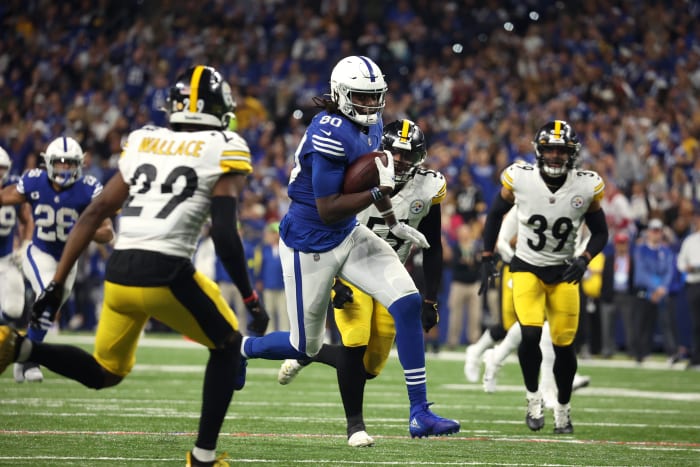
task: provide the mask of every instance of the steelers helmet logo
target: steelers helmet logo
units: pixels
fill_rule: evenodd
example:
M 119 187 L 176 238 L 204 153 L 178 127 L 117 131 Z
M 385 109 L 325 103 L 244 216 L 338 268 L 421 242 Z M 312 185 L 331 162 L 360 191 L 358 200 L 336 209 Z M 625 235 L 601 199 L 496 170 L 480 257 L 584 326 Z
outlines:
M 571 200 L 571 206 L 576 209 L 578 209 L 582 207 L 584 203 L 584 200 L 582 196 L 578 195 L 575 195 Z
M 410 212 L 413 214 L 418 214 L 422 212 L 425 206 L 425 203 L 421 200 L 415 200 L 411 202 L 410 207 Z

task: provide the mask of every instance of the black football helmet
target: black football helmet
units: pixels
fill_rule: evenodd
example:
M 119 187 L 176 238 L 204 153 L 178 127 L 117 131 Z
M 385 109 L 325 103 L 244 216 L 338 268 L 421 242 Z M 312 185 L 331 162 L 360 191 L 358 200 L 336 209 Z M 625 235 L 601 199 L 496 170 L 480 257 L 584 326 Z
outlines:
M 397 185 L 403 185 L 411 179 L 415 173 L 416 167 L 423 163 L 427 155 L 427 151 L 425 137 L 422 131 L 417 124 L 410 120 L 406 119 L 401 119 L 388 124 L 383 129 L 382 148 L 391 152 L 393 154 L 399 154 L 399 160 L 394 162 L 395 176 L 395 181 Z
M 565 174 L 571 169 L 575 167 L 577 158 L 581 147 L 577 134 L 568 122 L 561 120 L 555 120 L 547 123 L 537 131 L 533 144 L 535 150 L 538 167 L 547 175 L 554 177 L 558 177 Z M 556 148 L 562 150 L 566 154 L 566 158 L 562 158 L 560 152 L 546 158 L 542 153 L 548 148 Z
M 170 88 L 167 104 L 168 115 L 170 124 L 175 126 L 181 124 L 205 126 L 220 129 L 226 129 L 234 118 L 235 102 L 233 98 L 229 84 L 224 80 L 219 72 L 211 67 L 199 65 L 190 68 L 176 80 L 176 84 Z

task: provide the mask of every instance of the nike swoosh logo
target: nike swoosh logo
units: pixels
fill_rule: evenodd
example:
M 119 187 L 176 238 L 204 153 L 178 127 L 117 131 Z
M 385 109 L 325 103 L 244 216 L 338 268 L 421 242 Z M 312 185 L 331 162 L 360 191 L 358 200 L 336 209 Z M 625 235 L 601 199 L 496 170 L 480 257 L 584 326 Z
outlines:
M 321 132 L 327 136 L 331 136 L 331 131 L 324 130 L 320 130 Z

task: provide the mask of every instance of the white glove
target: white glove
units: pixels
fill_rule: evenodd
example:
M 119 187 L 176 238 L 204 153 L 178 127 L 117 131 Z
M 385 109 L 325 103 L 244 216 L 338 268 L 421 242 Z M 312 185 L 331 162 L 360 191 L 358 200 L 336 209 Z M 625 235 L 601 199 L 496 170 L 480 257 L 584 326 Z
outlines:
M 416 229 L 402 222 L 398 222 L 393 226 L 389 228 L 392 234 L 401 239 L 406 240 L 416 245 L 421 248 L 429 248 L 430 246 L 425 236 L 420 232 Z
M 394 163 L 393 156 L 390 152 L 385 150 L 384 151 L 387 156 L 387 164 L 385 167 L 380 157 L 375 157 L 375 162 L 378 170 L 379 180 L 379 186 L 385 187 L 389 187 L 393 190 L 395 185 L 394 176 Z
M 20 246 L 12 252 L 10 260 L 18 269 L 22 270 L 22 266 L 24 257 L 26 256 L 26 252 L 28 247 L 31 242 L 30 240 L 24 240 Z

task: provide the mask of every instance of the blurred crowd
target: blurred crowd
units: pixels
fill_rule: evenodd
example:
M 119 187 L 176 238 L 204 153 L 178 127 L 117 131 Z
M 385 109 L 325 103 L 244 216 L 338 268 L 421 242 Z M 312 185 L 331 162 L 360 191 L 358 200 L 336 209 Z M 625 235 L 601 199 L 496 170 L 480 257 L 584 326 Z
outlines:
M 569 2 L 537 0 L 482 1 L 398 0 L 391 2 L 363 2 L 348 0 L 240 0 L 89 1 L 5 0 L 0 7 L 0 144 L 11 155 L 15 174 L 37 165 L 41 151 L 52 138 L 63 134 L 77 138 L 88 153 L 85 172 L 106 181 L 114 172 L 121 145 L 129 131 L 147 124 L 166 125 L 163 107 L 171 81 L 191 64 L 203 63 L 217 67 L 229 80 L 235 94 L 238 131 L 248 140 L 256 169 L 241 206 L 242 234 L 253 244 L 261 240 L 265 226 L 280 219 L 287 207 L 286 186 L 295 148 L 315 110 L 311 98 L 328 92 L 328 73 L 339 58 L 348 55 L 368 55 L 381 66 L 390 87 L 384 122 L 400 118 L 411 118 L 421 126 L 429 143 L 428 165 L 447 176 L 449 194 L 442 207 L 446 245 L 456 245 L 459 227 L 479 222 L 499 186 L 499 172 L 515 160 L 535 161 L 531 141 L 537 127 L 554 118 L 570 121 L 582 141 L 581 167 L 595 169 L 606 181 L 606 208 L 612 238 L 622 232 L 635 241 L 653 217 L 663 220 L 665 240 L 674 250 L 691 230 L 693 210 L 700 200 L 700 109 L 700 3 L 690 0 L 644 1 L 640 0 Z

